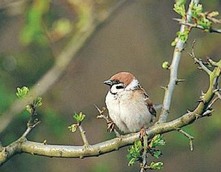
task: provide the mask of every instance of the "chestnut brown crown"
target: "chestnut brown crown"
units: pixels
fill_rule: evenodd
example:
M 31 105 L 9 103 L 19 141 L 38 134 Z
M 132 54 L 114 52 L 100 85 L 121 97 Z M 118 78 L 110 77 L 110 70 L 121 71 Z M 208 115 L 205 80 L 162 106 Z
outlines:
M 132 74 L 128 72 L 120 72 L 114 75 L 108 80 L 104 82 L 106 84 L 112 86 L 114 84 L 119 83 L 123 83 L 125 87 L 129 85 L 135 78 L 136 77 Z

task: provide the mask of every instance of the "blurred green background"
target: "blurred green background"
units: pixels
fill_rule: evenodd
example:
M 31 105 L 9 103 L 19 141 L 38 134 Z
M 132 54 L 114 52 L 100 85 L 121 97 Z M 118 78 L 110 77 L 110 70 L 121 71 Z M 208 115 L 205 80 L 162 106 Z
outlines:
M 97 111 L 93 105 L 104 106 L 104 98 L 108 88 L 102 82 L 118 71 L 130 71 L 138 78 L 142 85 L 155 103 L 162 103 L 164 92 L 160 87 L 168 83 L 169 72 L 161 68 L 162 61 L 171 61 L 173 49 L 170 45 L 180 26 L 171 18 L 180 17 L 172 10 L 174 1 L 146 0 L 138 0 L 123 4 L 111 17 L 94 32 L 92 37 L 84 45 L 75 57 L 65 69 L 63 74 L 43 95 L 43 105 L 39 110 L 39 117 L 42 122 L 33 130 L 28 139 L 40 142 L 47 140 L 48 144 L 82 145 L 82 141 L 78 132 L 72 134 L 67 127 L 73 122 L 72 115 L 76 112 L 83 111 L 86 115 L 86 119 L 83 124 L 90 143 L 94 144 L 112 138 L 112 134 L 106 132 L 106 125 L 104 121 L 96 119 Z M 33 0 L 29 1 L 23 0 L 0 1 L 0 114 L 6 111 L 16 99 L 16 88 L 24 85 L 30 87 L 37 84 L 39 79 L 58 61 L 59 54 L 63 52 L 70 40 L 87 21 L 88 16 L 97 19 L 101 17 L 119 1 L 115 0 L 51 0 Z M 188 140 L 178 133 L 174 132 L 164 135 L 166 142 L 161 160 L 164 164 L 163 172 L 173 172 L 177 171 L 184 172 L 196 171 L 205 172 L 218 172 L 221 168 L 221 133 L 221 110 L 220 101 L 213 106 L 215 110 L 212 117 L 200 119 L 190 126 L 183 128 L 195 137 L 194 144 L 194 151 L 190 152 Z M 208 85 L 208 77 L 205 73 L 198 70 L 188 54 L 191 50 L 191 42 L 196 39 L 195 53 L 199 57 L 204 58 L 208 56 L 215 60 L 220 59 L 221 49 L 221 35 L 205 33 L 198 30 L 193 30 L 183 55 L 179 71 L 179 77 L 187 80 L 177 86 L 173 96 L 170 120 L 175 118 L 194 108 L 197 104 L 201 91 L 205 91 Z M 82 171 L 87 172 L 107 172 L 138 171 L 138 165 L 131 167 L 126 166 L 128 162 L 126 156 L 128 147 L 96 158 L 76 159 L 63 159 L 42 157 L 25 154 L 16 155 L 0 168 L 1 172 L 23 171 L 72 172 Z M 0 135 L 2 144 L 6 145 L 21 136 L 25 129 L 28 116 L 26 112 L 18 113 Z M 217 10 L 221 13 L 221 1 L 217 0 L 207 1 L 202 1 L 206 11 Z

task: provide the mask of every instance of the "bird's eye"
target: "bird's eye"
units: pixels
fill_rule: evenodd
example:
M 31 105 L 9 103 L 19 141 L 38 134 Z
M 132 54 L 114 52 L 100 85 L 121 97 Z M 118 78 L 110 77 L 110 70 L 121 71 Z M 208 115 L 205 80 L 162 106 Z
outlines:
M 115 87 L 118 89 L 123 89 L 125 87 L 123 85 L 119 85 Z

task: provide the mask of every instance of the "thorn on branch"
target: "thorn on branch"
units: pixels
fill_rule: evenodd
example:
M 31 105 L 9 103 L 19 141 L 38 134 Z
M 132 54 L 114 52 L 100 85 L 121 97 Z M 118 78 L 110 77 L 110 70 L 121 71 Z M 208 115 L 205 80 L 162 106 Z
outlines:
M 206 117 L 207 116 L 208 117 L 212 115 L 213 110 L 209 108 L 210 109 L 208 109 L 200 116 L 202 117 Z
M 212 106 L 216 101 L 220 99 L 221 101 L 221 95 L 217 92 L 214 93 L 218 96 L 214 98 L 208 106 L 208 108 L 206 108 L 212 110 Z
M 201 103 L 205 104 L 204 95 L 201 95 L 198 101 L 196 102 Z
M 221 90 L 217 89 L 219 90 L 215 90 L 215 93 L 220 100 L 221 100 L 221 94 L 218 92 Z
M 206 95 L 205 94 L 201 89 L 201 95 L 202 97 Z
M 215 67 L 219 67 L 217 63 L 218 62 L 213 61 L 211 58 L 207 57 L 208 62 L 213 66 Z
M 176 79 L 175 84 L 178 85 L 180 83 L 185 81 L 185 79 Z
M 187 113 L 191 113 L 193 112 L 187 109 Z
M 47 145 L 47 140 L 44 140 L 43 143 L 45 145 Z
M 165 91 L 169 90 L 168 89 L 168 87 L 166 86 L 162 86 L 159 88 L 161 88 Z
M 192 152 L 193 150 L 193 139 L 195 138 L 180 128 L 178 128 L 177 131 L 179 132 L 189 139 L 190 149 Z

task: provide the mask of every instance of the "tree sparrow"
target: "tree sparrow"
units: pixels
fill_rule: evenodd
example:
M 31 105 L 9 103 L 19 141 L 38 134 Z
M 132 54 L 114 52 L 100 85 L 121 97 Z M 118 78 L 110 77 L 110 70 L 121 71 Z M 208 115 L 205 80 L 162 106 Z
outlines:
M 140 85 L 138 81 L 134 76 L 134 75 L 128 72 L 119 72 L 111 77 L 110 79 L 104 82 L 104 84 L 109 85 L 110 89 L 106 96 L 106 105 L 111 119 L 122 132 L 127 133 L 135 132 L 140 131 L 144 127 L 148 127 L 151 123 L 156 115 L 156 112 L 150 99 L 145 91 Z

